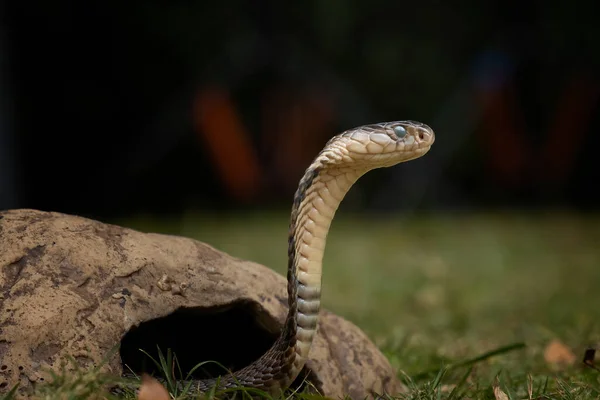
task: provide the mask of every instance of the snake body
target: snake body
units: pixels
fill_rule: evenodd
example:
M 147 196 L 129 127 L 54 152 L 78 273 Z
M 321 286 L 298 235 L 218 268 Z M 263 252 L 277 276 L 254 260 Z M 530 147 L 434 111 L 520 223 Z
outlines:
M 271 348 L 252 364 L 231 374 L 214 379 L 199 380 L 195 386 L 201 391 L 206 392 L 216 385 L 223 389 L 238 386 L 251 387 L 274 393 L 286 388 L 293 382 L 305 364 L 316 332 L 320 307 L 322 262 L 328 231 L 336 210 L 349 189 L 363 174 L 375 168 L 386 167 L 417 158 L 427 153 L 435 139 L 433 130 L 427 125 L 413 121 L 397 121 L 363 126 L 346 131 L 332 138 L 307 169 L 294 196 L 289 228 L 288 251 L 288 299 L 289 311 L 280 335 Z

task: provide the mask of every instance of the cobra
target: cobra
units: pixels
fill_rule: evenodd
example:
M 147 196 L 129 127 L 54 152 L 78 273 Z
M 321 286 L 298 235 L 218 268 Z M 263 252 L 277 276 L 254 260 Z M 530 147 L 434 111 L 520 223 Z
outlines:
M 289 228 L 288 251 L 288 300 L 289 310 L 279 337 L 268 351 L 253 363 L 231 374 L 214 379 L 198 380 L 194 386 L 205 392 L 217 385 L 221 388 L 240 386 L 256 388 L 272 393 L 276 393 L 288 387 L 298 375 L 306 362 L 317 327 L 320 307 L 322 263 L 328 232 L 338 206 L 353 184 L 365 173 L 376 168 L 387 167 L 421 157 L 428 152 L 435 139 L 434 131 L 423 123 L 412 121 L 396 121 L 363 126 L 343 132 L 330 140 L 307 169 L 294 196 Z

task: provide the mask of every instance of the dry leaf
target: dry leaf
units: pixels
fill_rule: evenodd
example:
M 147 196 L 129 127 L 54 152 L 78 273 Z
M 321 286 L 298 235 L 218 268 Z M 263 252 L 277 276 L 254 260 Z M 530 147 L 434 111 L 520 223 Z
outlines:
M 138 396 L 138 400 L 170 400 L 169 394 L 162 384 L 154 378 L 146 374 L 142 374 L 142 382 Z
M 454 390 L 456 386 L 455 384 L 445 384 L 441 386 L 441 392 L 444 393 L 449 393 L 453 391 L 451 390 Z
M 505 392 L 503 392 L 499 385 L 499 381 L 497 377 L 493 385 L 493 389 L 494 395 L 496 400 L 509 400 L 509 398 Z
M 544 358 L 547 363 L 554 365 L 573 365 L 576 360 L 576 357 L 572 351 L 564 344 L 558 340 L 554 339 L 546 347 L 544 353 Z

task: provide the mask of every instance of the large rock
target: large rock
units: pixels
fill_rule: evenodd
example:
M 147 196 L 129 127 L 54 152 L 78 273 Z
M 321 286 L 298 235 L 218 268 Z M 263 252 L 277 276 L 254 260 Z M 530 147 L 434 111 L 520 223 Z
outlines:
M 157 343 L 163 351 L 171 347 L 185 371 L 201 360 L 216 360 L 231 368 L 236 369 L 254 360 L 273 342 L 286 315 L 286 281 L 282 276 L 263 266 L 234 258 L 203 243 L 186 238 L 157 234 L 147 234 L 74 216 L 30 210 L 14 210 L 0 213 L 0 391 L 5 392 L 19 381 L 22 395 L 29 394 L 34 383 L 49 379 L 48 369 L 58 371 L 65 356 L 71 356 L 82 368 L 97 365 L 118 344 L 122 349 L 104 366 L 109 373 L 122 374 L 124 362 L 135 371 L 151 370 L 153 366 L 139 348 L 155 354 Z M 324 394 L 331 397 L 347 395 L 359 399 L 377 392 L 397 393 L 401 387 L 388 361 L 358 328 L 349 322 L 326 311 L 322 311 L 320 324 L 307 367 L 308 379 Z

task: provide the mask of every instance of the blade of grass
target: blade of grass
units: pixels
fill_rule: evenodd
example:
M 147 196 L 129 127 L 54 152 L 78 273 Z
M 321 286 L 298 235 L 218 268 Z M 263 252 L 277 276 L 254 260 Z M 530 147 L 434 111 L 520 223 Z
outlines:
M 486 360 L 490 358 L 501 354 L 505 354 L 509 352 L 518 350 L 526 347 L 525 343 L 520 342 L 498 348 L 484 353 L 476 357 L 460 362 L 448 364 L 445 368 L 448 370 L 454 370 L 458 368 L 474 365 L 475 364 Z M 437 369 L 432 369 L 418 374 L 413 377 L 414 380 L 421 380 L 429 376 L 437 371 Z
M 467 371 L 462 377 L 450 393 L 448 397 L 448 400 L 452 400 L 457 396 L 458 396 L 459 391 L 465 384 L 473 369 L 472 365 L 471 367 L 469 367 Z

